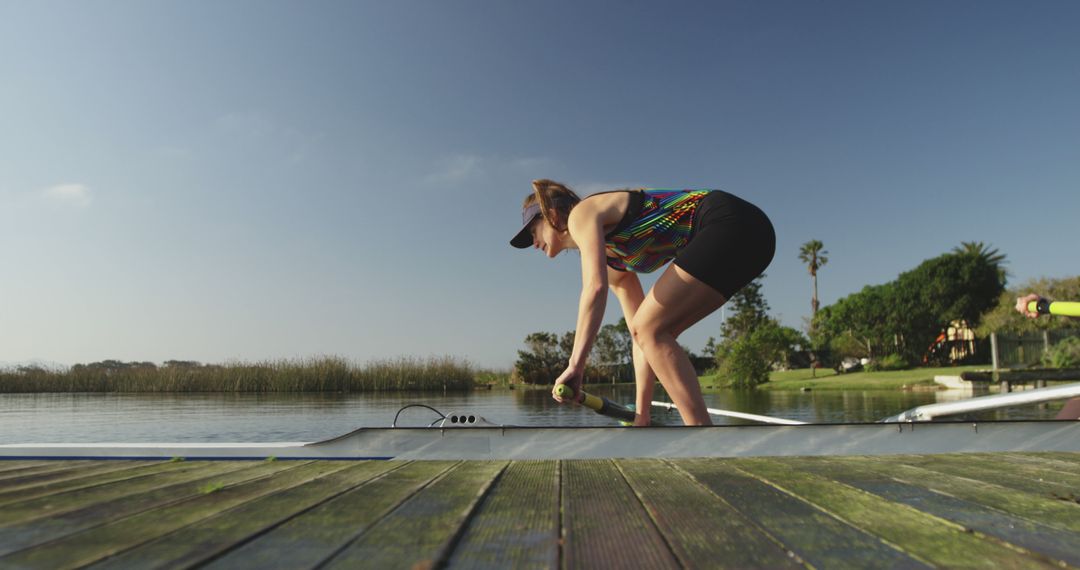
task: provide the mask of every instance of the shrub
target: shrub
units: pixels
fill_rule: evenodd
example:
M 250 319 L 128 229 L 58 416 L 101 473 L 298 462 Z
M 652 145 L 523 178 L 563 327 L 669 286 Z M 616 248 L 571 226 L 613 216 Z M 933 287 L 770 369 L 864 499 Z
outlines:
M 1058 343 L 1049 349 L 1043 357 L 1043 364 L 1055 368 L 1073 368 L 1080 367 L 1080 337 L 1069 337 Z
M 867 365 L 867 370 L 872 372 L 877 371 L 905 370 L 910 367 L 908 362 L 899 354 L 891 354 L 873 361 Z
M 756 335 L 745 335 L 732 343 L 720 367 L 721 374 L 731 379 L 731 385 L 735 387 L 754 387 L 768 381 L 771 364 L 769 360 L 765 357 L 761 339 Z

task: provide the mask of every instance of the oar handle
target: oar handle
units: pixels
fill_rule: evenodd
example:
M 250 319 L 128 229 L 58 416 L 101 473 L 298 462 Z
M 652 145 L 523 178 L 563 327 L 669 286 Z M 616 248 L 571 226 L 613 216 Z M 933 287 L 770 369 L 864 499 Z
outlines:
M 581 404 L 591 409 L 597 413 L 626 422 L 634 422 L 636 416 L 635 412 L 630 410 L 611 401 L 606 398 L 592 395 L 586 392 L 582 391 L 582 399 Z M 555 387 L 555 394 L 564 399 L 574 399 L 574 390 L 569 386 L 565 384 L 560 384 Z
M 1036 301 L 1032 301 L 1028 303 L 1028 311 L 1037 313 L 1041 315 L 1058 315 L 1074 317 L 1080 317 L 1080 302 L 1066 302 L 1056 301 L 1052 302 L 1043 298 L 1041 298 Z

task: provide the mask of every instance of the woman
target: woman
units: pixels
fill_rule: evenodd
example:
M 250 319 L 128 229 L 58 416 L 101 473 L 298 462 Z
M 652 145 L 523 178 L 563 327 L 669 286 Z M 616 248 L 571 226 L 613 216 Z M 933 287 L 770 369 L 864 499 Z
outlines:
M 552 258 L 568 248 L 580 250 L 583 283 L 573 351 L 567 368 L 556 380 L 556 385 L 566 383 L 580 395 L 585 364 L 602 321 L 609 288 L 617 295 L 634 341 L 633 352 L 636 386 L 636 425 L 649 425 L 654 377 L 658 378 L 677 407 L 685 425 L 711 425 L 694 367 L 676 340 L 683 331 L 721 307 L 734 293 L 765 271 L 775 252 L 775 234 L 769 219 L 756 206 L 719 190 L 622 190 L 595 194 L 582 200 L 566 186 L 547 179 L 533 181 L 533 191 L 523 203 L 523 227 L 510 242 L 516 248 L 536 247 Z M 672 261 L 646 296 L 636 273 L 648 273 Z

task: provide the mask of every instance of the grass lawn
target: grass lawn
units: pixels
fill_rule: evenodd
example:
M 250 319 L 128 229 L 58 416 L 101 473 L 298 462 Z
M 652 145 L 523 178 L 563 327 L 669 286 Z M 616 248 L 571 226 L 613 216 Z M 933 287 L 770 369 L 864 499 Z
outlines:
M 909 388 L 917 386 L 932 386 L 935 375 L 950 375 L 957 376 L 966 371 L 985 369 L 986 365 L 931 368 L 917 368 L 909 370 L 873 372 L 856 372 L 838 375 L 832 369 L 818 369 L 816 378 L 812 376 L 811 368 L 772 372 L 768 383 L 758 386 L 758 390 L 798 390 L 806 387 L 815 390 L 891 390 Z M 714 375 L 700 377 L 701 385 L 706 389 L 719 389 L 727 387 L 727 380 Z

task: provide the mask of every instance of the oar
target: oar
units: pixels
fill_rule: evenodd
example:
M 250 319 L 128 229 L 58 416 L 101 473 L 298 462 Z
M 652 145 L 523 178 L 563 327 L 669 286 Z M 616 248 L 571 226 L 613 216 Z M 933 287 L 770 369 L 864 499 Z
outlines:
M 595 396 L 582 391 L 582 399 L 581 404 L 600 414 L 625 422 L 633 423 L 636 416 L 635 412 L 630 410 L 603 397 Z M 573 389 L 565 384 L 560 384 L 555 387 L 555 394 L 565 399 L 573 399 L 574 393 Z
M 1036 301 L 1029 302 L 1028 307 L 1028 312 L 1036 312 L 1041 315 L 1049 314 L 1052 315 L 1058 315 L 1074 317 L 1080 317 L 1080 302 L 1071 302 L 1051 301 L 1041 298 Z

